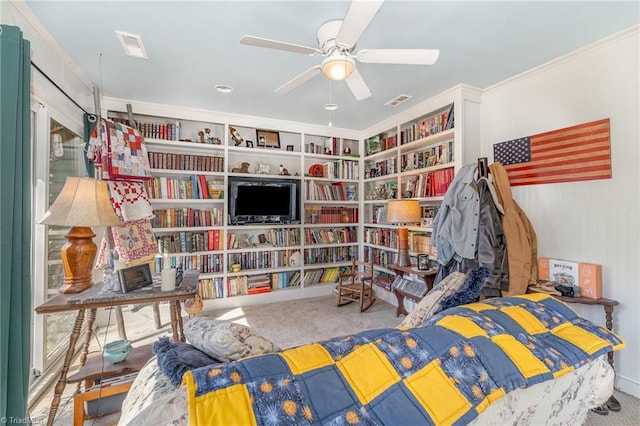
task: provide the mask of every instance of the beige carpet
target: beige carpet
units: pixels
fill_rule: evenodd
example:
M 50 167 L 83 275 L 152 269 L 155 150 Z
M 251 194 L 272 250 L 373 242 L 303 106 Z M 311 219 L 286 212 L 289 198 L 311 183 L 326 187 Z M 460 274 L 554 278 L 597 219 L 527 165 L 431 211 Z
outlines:
M 296 301 L 281 302 L 276 304 L 261 305 L 238 308 L 234 308 L 206 313 L 206 315 L 219 319 L 233 321 L 250 326 L 254 331 L 278 345 L 284 349 L 290 347 L 343 335 L 351 334 L 368 329 L 379 328 L 391 328 L 397 326 L 403 319 L 395 316 L 396 307 L 379 299 L 365 313 L 360 313 L 358 305 L 354 303 L 340 307 L 336 306 L 335 296 L 325 296 Z

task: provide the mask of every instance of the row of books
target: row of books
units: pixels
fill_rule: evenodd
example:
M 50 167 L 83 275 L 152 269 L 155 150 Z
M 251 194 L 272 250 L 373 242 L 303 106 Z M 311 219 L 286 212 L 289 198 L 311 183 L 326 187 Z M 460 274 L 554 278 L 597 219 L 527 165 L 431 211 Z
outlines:
M 190 253 L 206 251 L 221 250 L 223 249 L 221 242 L 224 241 L 224 230 L 219 229 L 199 232 L 193 231 L 183 231 L 157 236 L 156 239 L 158 247 L 158 252 L 161 254 Z
M 179 120 L 174 123 L 157 123 L 136 121 L 135 125 L 140 133 L 145 138 L 150 138 L 168 140 L 179 140 L 180 136 L 180 124 Z M 130 125 L 128 119 L 120 118 L 110 118 L 115 122 L 120 122 L 124 124 Z
M 223 273 L 223 259 L 222 254 L 208 254 L 206 255 L 190 255 L 178 256 L 175 258 L 178 264 L 181 264 L 185 270 L 196 270 L 202 273 Z
M 416 152 L 402 154 L 401 159 L 401 170 L 404 171 L 418 170 L 424 168 L 453 162 L 454 156 L 454 145 L 452 140 L 448 142 L 419 152 Z
M 243 270 L 249 270 L 269 268 L 276 268 L 290 266 L 298 266 L 290 264 L 290 260 L 294 252 L 299 252 L 299 250 L 260 250 L 262 251 L 257 251 L 238 253 L 233 253 L 228 255 L 228 264 L 240 264 Z
M 368 261 L 373 261 L 374 264 L 385 268 L 394 261 L 395 253 L 381 249 L 365 246 L 364 249 L 364 258 Z
M 204 175 L 192 175 L 187 178 L 173 178 L 163 176 L 146 180 L 144 184 L 148 193 L 150 198 L 157 199 L 220 199 L 224 198 L 224 182 L 216 180 L 208 181 Z
M 263 234 L 258 235 L 258 243 L 253 242 L 253 236 L 249 237 L 246 233 L 228 233 L 227 246 L 230 249 L 235 249 L 244 248 L 247 244 L 255 246 L 266 245 L 274 247 L 284 247 L 297 246 L 301 244 L 300 233 L 299 228 L 271 228 Z
M 305 231 L 305 238 L 306 244 L 323 244 L 346 243 L 357 242 L 357 232 L 355 227 L 349 227 L 351 228 L 331 229 L 313 229 L 307 228 Z
M 357 223 L 358 219 L 358 208 L 356 207 L 319 206 L 305 206 L 305 222 L 308 223 L 331 224 L 342 223 Z
M 374 284 L 379 287 L 387 291 L 391 291 L 393 282 L 396 276 L 386 272 L 377 272 L 374 277 Z
M 342 179 L 359 179 L 359 171 L 358 162 L 353 160 L 336 160 L 334 161 L 322 163 L 323 171 L 323 177 L 327 178 Z
M 423 120 L 411 124 L 401 130 L 401 144 L 405 144 L 454 128 L 454 104 L 451 104 L 448 110 L 431 116 Z
M 397 134 L 382 134 L 374 136 L 365 140 L 365 145 L 366 155 L 370 155 L 386 150 L 393 148 L 397 146 Z
M 323 264 L 350 261 L 355 254 L 356 248 L 349 246 L 343 246 L 339 247 L 333 247 L 311 248 L 304 250 L 304 260 L 306 265 L 315 264 Z
M 183 208 L 174 208 L 155 211 L 156 216 L 151 220 L 152 228 L 185 227 L 223 226 L 223 208 L 215 208 L 207 210 L 199 210 L 185 207 Z
M 433 197 L 445 195 L 448 188 L 454 178 L 454 167 L 442 169 L 418 175 L 414 178 L 406 181 L 404 193 L 410 197 L 416 198 L 425 197 Z
M 345 185 L 341 182 L 327 183 L 329 182 L 306 181 L 306 193 L 307 201 L 343 201 L 347 200 L 352 201 L 357 199 L 357 184 L 349 184 Z
M 224 281 L 222 277 L 217 277 L 215 278 L 201 278 L 198 283 L 198 292 L 200 296 L 204 299 L 209 299 L 224 298 Z
M 373 228 L 366 228 L 364 231 L 364 241 L 367 243 L 376 245 L 381 246 L 393 248 L 397 248 L 397 233 L 395 229 Z
M 435 247 L 431 243 L 431 236 L 425 233 L 410 231 L 408 235 L 408 247 L 410 252 L 428 254 L 435 254 Z
M 251 275 L 247 277 L 247 294 L 255 294 L 269 292 L 271 291 L 271 278 L 270 274 L 266 273 L 264 274 Z
M 224 157 L 218 156 L 208 156 L 188 154 L 183 154 L 160 152 L 155 152 L 149 151 L 148 155 L 150 167 L 156 169 L 179 170 L 210 172 L 224 172 Z
M 399 172 L 398 162 L 396 157 L 386 159 L 377 161 L 370 166 L 365 166 L 365 170 L 369 167 L 368 173 L 368 177 L 371 178 L 385 176 L 397 173 Z M 364 176 L 367 177 L 367 175 Z

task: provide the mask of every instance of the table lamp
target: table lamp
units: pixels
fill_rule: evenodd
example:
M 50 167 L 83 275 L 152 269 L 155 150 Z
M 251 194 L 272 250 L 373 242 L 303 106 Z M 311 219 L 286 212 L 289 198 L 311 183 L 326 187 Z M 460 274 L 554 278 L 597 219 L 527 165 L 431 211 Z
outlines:
M 403 225 L 420 222 L 421 218 L 421 211 L 419 201 L 417 200 L 403 199 L 405 200 L 389 200 L 387 204 L 387 222 L 393 224 L 398 224 L 397 232 L 398 240 L 398 251 L 396 264 L 399 266 L 411 266 L 411 262 L 408 249 L 408 229 Z
M 62 293 L 79 293 L 92 286 L 92 271 L 98 246 L 92 240 L 95 235 L 90 226 L 110 226 L 120 225 L 120 220 L 116 215 L 109 198 L 109 193 L 106 181 L 102 181 L 87 177 L 67 177 L 64 187 L 54 202 L 39 223 L 49 225 L 70 226 L 71 228 L 65 236 L 67 242 L 61 247 L 61 254 L 64 270 L 64 281 L 59 290 Z

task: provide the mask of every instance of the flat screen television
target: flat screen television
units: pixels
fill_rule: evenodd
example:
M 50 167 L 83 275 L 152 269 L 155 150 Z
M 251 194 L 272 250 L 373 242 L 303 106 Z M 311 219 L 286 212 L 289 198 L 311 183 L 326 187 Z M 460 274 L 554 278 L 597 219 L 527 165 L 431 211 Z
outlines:
M 277 179 L 262 177 L 250 177 L 230 176 L 228 182 L 228 211 L 230 224 L 261 223 L 295 223 L 299 222 L 300 181 L 290 179 Z

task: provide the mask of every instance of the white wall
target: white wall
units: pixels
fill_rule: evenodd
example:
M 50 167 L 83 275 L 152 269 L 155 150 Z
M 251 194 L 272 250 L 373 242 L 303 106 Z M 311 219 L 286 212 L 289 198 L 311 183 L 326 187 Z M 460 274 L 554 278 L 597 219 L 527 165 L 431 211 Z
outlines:
M 538 255 L 603 264 L 603 296 L 620 301 L 613 312 L 614 330 L 626 340 L 627 348 L 616 353 L 617 388 L 636 397 L 640 396 L 640 246 L 640 228 L 638 224 L 640 214 L 639 93 L 639 62 L 640 28 L 636 27 L 557 60 L 491 87 L 483 93 L 482 114 L 482 154 L 492 160 L 494 143 L 610 117 L 611 126 L 612 179 L 513 187 L 514 197 L 530 218 L 538 235 Z M 572 304 L 575 310 L 595 322 L 604 325 L 603 307 Z

